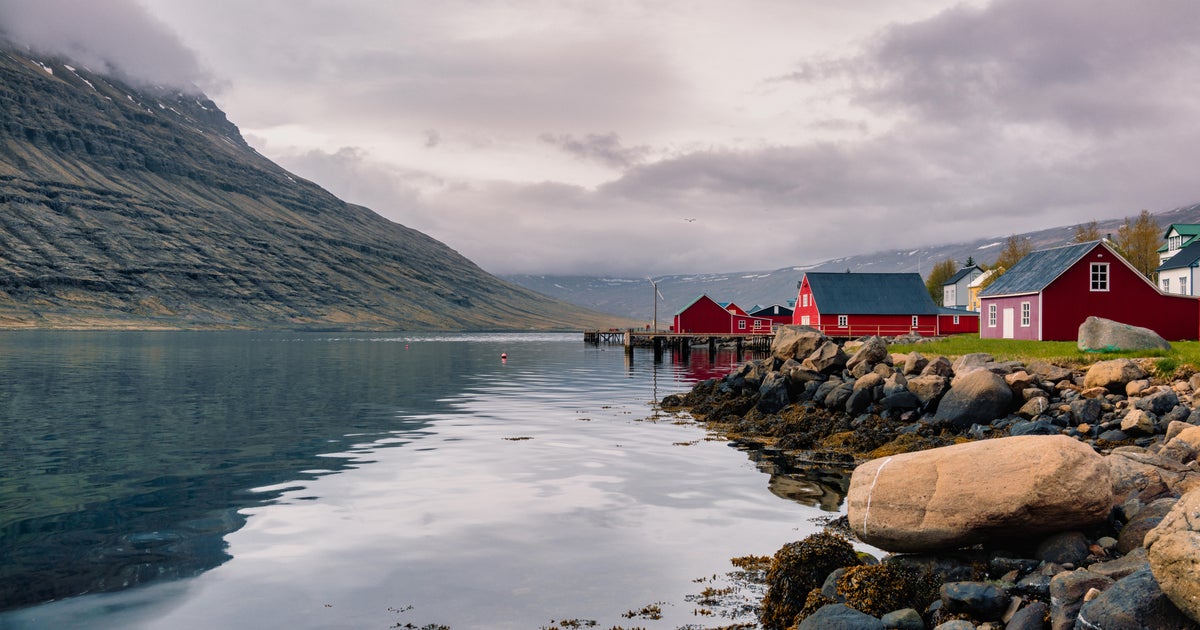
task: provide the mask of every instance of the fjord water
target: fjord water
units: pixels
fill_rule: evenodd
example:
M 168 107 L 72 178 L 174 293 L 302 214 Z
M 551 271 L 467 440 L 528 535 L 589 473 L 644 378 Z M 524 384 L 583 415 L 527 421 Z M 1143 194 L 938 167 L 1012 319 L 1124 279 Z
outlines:
M 650 351 L 585 345 L 577 334 L 414 335 L 229 332 L 13 332 L 0 335 L 0 628 L 383 628 L 440 624 L 454 628 L 539 628 L 567 618 L 649 628 L 719 625 L 733 621 L 700 614 L 696 594 L 731 570 L 730 557 L 767 554 L 820 528 L 814 520 L 836 508 L 843 479 L 830 472 L 824 483 L 776 473 L 720 440 L 706 440 L 703 428 L 659 411 L 653 402 L 741 363 L 746 356 L 700 351 L 655 362 Z M 659 605 L 663 619 L 621 616 L 649 605 Z

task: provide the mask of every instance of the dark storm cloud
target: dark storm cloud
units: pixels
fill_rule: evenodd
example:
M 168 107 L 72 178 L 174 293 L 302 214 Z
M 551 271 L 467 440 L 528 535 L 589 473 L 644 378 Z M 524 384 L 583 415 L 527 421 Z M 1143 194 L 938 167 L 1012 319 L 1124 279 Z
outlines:
M 89 0 L 0 0 L 0 30 L 12 42 L 41 54 L 65 57 L 75 63 L 98 72 L 115 74 L 142 83 L 188 89 L 203 77 L 201 67 L 196 58 L 165 25 L 152 17 L 133 0 L 107 0 L 100 2 Z
M 565 152 L 581 159 L 595 161 L 610 167 L 623 169 L 645 160 L 651 149 L 646 146 L 627 147 L 622 145 L 619 135 L 614 132 L 601 134 L 585 134 L 581 139 L 569 134 L 541 134 L 540 139 L 547 143 L 560 148 Z

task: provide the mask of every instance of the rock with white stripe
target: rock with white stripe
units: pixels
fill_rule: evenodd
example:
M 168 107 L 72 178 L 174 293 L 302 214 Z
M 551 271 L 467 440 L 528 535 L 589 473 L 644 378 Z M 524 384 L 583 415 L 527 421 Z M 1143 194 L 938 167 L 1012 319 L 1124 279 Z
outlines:
M 849 524 L 862 541 L 888 551 L 914 552 L 956 548 L 991 540 L 1039 535 L 1091 526 L 1106 521 L 1113 504 L 1112 490 L 1106 461 L 1089 446 L 1065 435 L 1049 436 L 1022 436 L 979 441 L 871 460 L 854 470 L 847 498 Z

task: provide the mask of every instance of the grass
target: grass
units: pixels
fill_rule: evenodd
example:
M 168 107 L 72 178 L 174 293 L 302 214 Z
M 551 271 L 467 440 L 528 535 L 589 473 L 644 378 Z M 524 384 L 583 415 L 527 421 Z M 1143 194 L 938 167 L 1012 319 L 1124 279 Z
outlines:
M 988 353 L 1000 361 L 1015 360 L 1027 361 L 1041 360 L 1058 365 L 1079 369 L 1084 368 L 1098 361 L 1120 358 L 1152 358 L 1155 375 L 1164 378 L 1185 378 L 1200 370 L 1200 342 L 1194 341 L 1171 342 L 1171 350 L 1158 350 L 1129 352 L 1093 353 L 1080 351 L 1075 342 L 1035 341 L 996 339 L 981 339 L 977 335 L 965 334 L 947 337 L 931 342 L 916 344 L 900 344 L 889 346 L 891 352 L 905 353 L 917 351 L 926 356 L 942 355 L 952 358 L 972 353 Z

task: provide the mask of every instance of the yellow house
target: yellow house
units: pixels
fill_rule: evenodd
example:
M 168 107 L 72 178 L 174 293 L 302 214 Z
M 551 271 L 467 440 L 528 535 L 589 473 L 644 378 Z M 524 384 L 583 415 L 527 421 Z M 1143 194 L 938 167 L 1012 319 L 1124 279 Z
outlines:
M 999 273 L 997 269 L 992 269 L 986 271 L 971 282 L 968 286 L 968 300 L 967 309 L 976 312 L 980 312 L 980 302 L 979 295 L 982 290 L 986 286 L 988 279 Z

